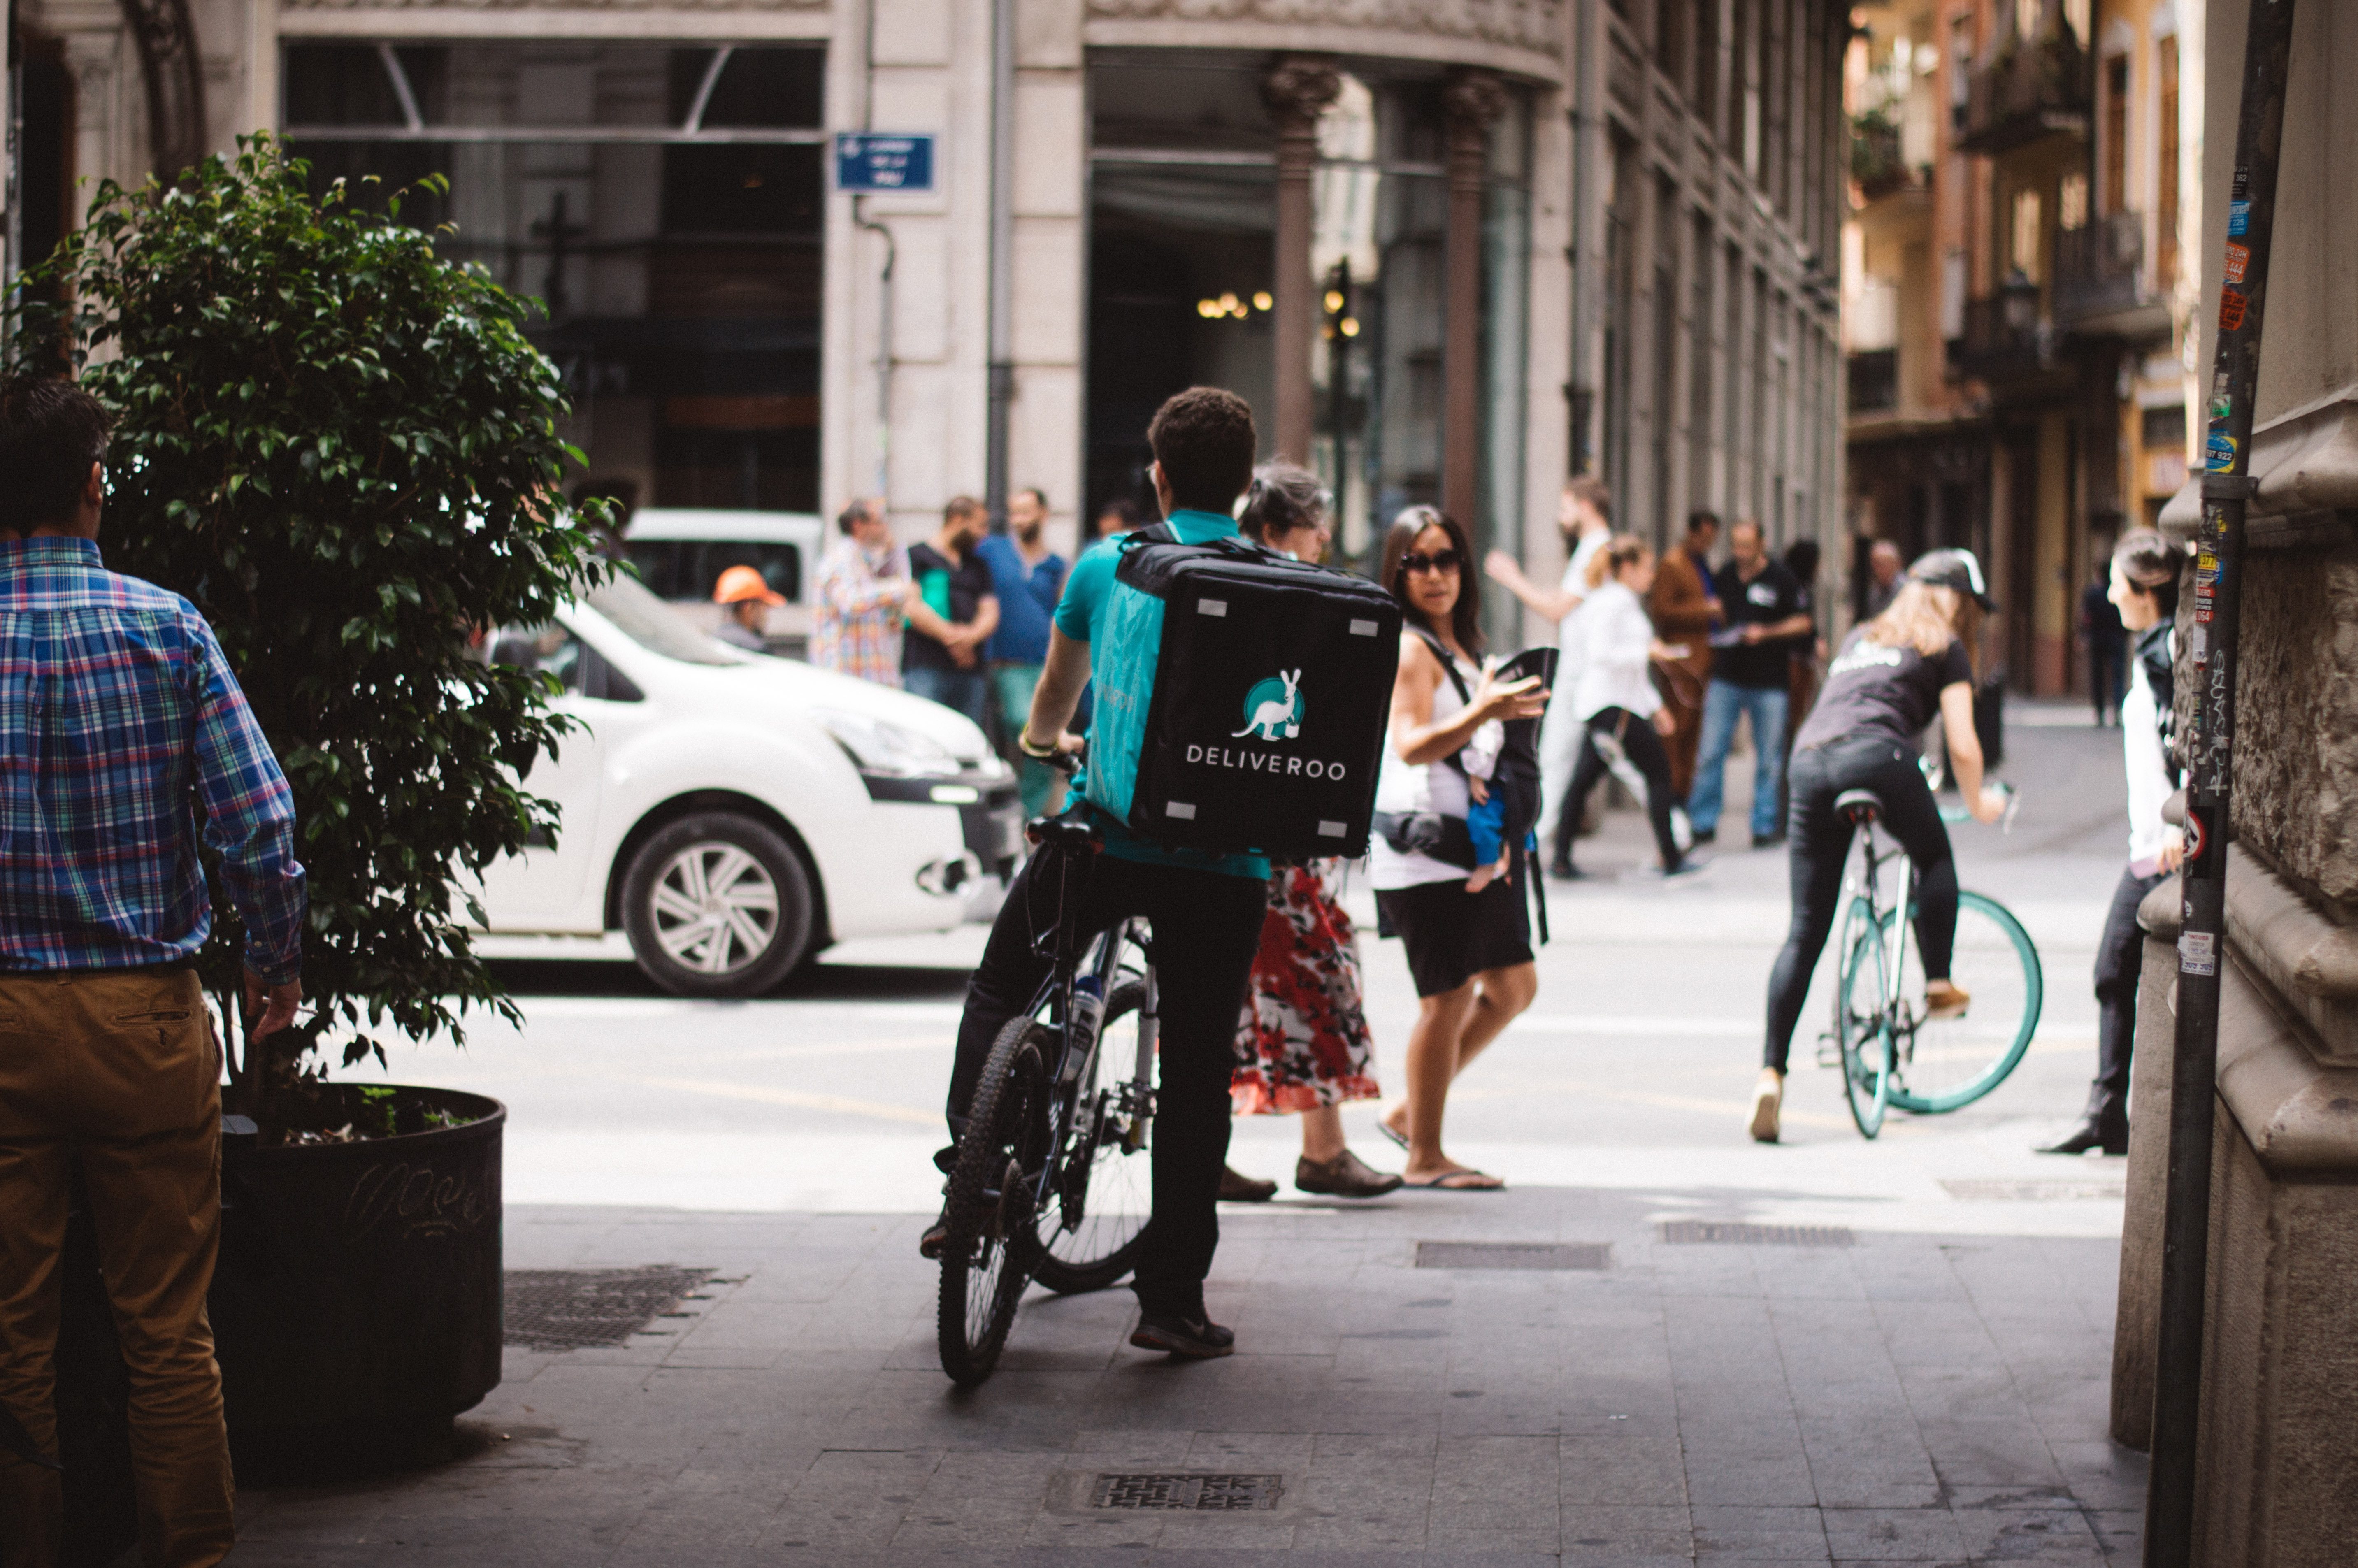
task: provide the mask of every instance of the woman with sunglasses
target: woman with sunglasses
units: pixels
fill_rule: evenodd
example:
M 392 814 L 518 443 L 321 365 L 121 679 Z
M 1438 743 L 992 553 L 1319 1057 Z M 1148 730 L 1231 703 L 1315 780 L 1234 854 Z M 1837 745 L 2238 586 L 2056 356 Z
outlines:
M 1328 859 L 1277 868 L 1269 883 L 1261 934 L 1240 1023 L 1231 1090 L 1237 1115 L 1301 1114 L 1302 1144 L 1293 1184 L 1304 1193 L 1352 1198 L 1378 1197 L 1402 1185 L 1402 1177 L 1368 1167 L 1347 1147 L 1339 1106 L 1378 1098 L 1355 927 L 1335 894 L 1341 863 Z M 1323 559 L 1330 540 L 1329 499 L 1314 473 L 1280 461 L 1258 468 L 1238 523 L 1241 534 L 1268 549 L 1314 563 Z M 1277 1183 L 1223 1169 L 1222 1200 L 1264 1202 L 1275 1195 Z
M 1408 1150 L 1406 1185 L 1447 1190 L 1490 1190 L 1504 1185 L 1500 1179 L 1450 1160 L 1440 1141 L 1449 1084 L 1535 998 L 1536 978 L 1522 887 L 1504 876 L 1469 892 L 1468 868 L 1379 833 L 1370 843 L 1370 873 L 1387 934 L 1402 937 L 1421 1005 L 1406 1052 L 1407 1098 L 1383 1119 L 1385 1131 Z M 1505 684 L 1481 664 L 1478 589 L 1466 537 L 1457 524 L 1431 507 L 1416 506 L 1403 512 L 1386 535 L 1381 579 L 1402 607 L 1406 620 L 1375 802 L 1379 820 L 1455 819 L 1457 831 L 1494 770 L 1504 743 L 1504 722 L 1541 717 L 1549 695 L 1534 677 Z

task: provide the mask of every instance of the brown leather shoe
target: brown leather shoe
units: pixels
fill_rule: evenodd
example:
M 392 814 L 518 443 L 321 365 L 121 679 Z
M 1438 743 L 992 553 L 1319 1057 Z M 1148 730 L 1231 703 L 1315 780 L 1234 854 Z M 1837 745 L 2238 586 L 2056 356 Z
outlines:
M 1403 1184 L 1402 1175 L 1379 1172 L 1365 1164 L 1347 1148 L 1331 1160 L 1317 1162 L 1304 1157 L 1298 1160 L 1293 1184 L 1302 1192 L 1351 1198 L 1369 1198 L 1394 1192 Z
M 1224 1202 L 1260 1203 L 1269 1201 L 1277 1192 L 1278 1184 L 1275 1181 L 1249 1178 L 1224 1165 L 1217 1199 Z

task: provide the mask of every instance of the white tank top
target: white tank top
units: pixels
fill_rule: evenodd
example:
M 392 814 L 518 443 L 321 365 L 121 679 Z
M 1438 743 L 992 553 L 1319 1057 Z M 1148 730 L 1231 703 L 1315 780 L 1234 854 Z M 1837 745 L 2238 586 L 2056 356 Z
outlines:
M 1444 761 L 1416 766 L 1401 762 L 1389 731 L 1382 750 L 1374 809 L 1390 813 L 1432 813 L 1464 819 L 1471 805 L 1465 776 Z M 1472 872 L 1422 854 L 1397 851 L 1378 833 L 1371 837 L 1369 855 L 1370 885 L 1378 891 L 1394 891 L 1437 881 L 1466 880 Z M 1458 757 L 1467 773 L 1487 780 L 1492 774 L 1504 741 L 1504 723 L 1493 719 L 1480 726 Z M 1444 676 L 1433 698 L 1432 721 L 1443 723 L 1465 710 L 1466 703 L 1455 684 Z M 1480 673 L 1466 661 L 1452 657 L 1457 673 L 1471 691 Z

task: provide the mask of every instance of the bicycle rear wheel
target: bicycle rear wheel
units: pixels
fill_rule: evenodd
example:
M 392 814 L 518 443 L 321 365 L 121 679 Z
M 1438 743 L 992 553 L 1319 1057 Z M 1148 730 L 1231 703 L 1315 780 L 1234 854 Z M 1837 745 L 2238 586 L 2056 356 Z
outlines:
M 976 1094 L 950 1182 L 938 1305 L 938 1349 L 945 1372 L 961 1387 L 979 1385 L 994 1368 L 1039 1251 L 1033 1231 L 1034 1187 L 1046 1158 L 1047 1084 L 1041 1046 L 1054 1037 L 1030 1018 L 1018 1018 L 1005 1026 L 992 1048 Z
M 1892 1092 L 1893 1037 L 1889 1027 L 1887 948 L 1876 922 L 1872 904 L 1865 898 L 1855 898 L 1845 914 L 1840 945 L 1840 968 L 1833 1003 L 1834 1023 L 1846 1101 L 1860 1133 L 1870 1141 L 1877 1137 L 1885 1120 Z
M 1049 1290 L 1068 1293 L 1109 1288 L 1136 1265 L 1152 1212 L 1151 1143 L 1152 1119 L 1134 1083 L 1143 985 L 1131 980 L 1116 986 L 1102 1022 L 1093 1068 L 1076 1087 L 1074 1117 L 1056 1178 L 1034 1220 L 1042 1249 L 1035 1278 Z M 1145 1089 L 1152 1091 L 1152 1068 Z
M 1979 893 L 1963 892 L 1951 979 L 1973 998 L 1964 1016 L 1939 1022 L 1921 1021 L 1925 982 L 1920 955 L 1911 943 L 1901 994 L 1906 1015 L 1899 1022 L 1899 1058 L 1891 1103 L 1913 1113 L 1952 1111 L 1990 1093 L 2018 1065 L 2034 1034 L 2043 1005 L 2043 975 L 2035 946 L 2018 921 L 2002 905 Z

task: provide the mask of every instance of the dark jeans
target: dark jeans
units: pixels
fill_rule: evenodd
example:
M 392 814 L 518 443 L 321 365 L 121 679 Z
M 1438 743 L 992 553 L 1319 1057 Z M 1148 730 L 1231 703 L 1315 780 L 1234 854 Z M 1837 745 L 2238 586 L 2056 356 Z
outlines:
M 2127 648 L 2125 644 L 2092 643 L 2089 649 L 2091 696 L 2095 715 L 2100 726 L 2117 714 L 2125 689 L 2126 676 Z
M 1650 721 L 1616 706 L 1601 709 L 1585 722 L 1591 741 L 1582 749 L 1579 763 L 1566 800 L 1565 819 L 1576 822 L 1584 811 L 1588 794 L 1606 773 L 1608 766 L 1595 738 L 1615 735 L 1626 755 L 1645 778 L 1648 811 L 1664 869 L 1677 868 L 1682 860 L 1672 832 L 1671 811 L 1674 803 L 1667 749 Z M 1564 858 L 1569 859 L 1570 842 L 1563 843 Z
M 1161 1011 L 1157 1111 L 1152 1138 L 1152 1219 L 1133 1287 L 1145 1310 L 1201 1315 L 1202 1288 L 1219 1238 L 1216 1203 L 1230 1131 L 1230 1095 L 1238 1021 L 1262 924 L 1267 892 L 1261 881 L 1098 856 L 1094 857 L 1082 897 L 1081 926 L 1098 932 L 1128 916 L 1142 916 L 1151 923 Z M 1007 1022 L 1029 1010 L 1051 964 L 1033 952 L 1032 934 L 1053 922 L 1055 879 L 1050 867 L 1033 909 L 1032 881 L 1053 857 L 1035 854 L 1015 876 L 968 990 L 946 1108 L 952 1135 L 958 1137 L 992 1044 Z
M 986 722 L 986 677 L 982 669 L 960 670 L 922 665 L 903 668 L 903 688 L 915 695 L 941 704 L 966 715 L 979 726 Z
M 1838 909 L 1843 874 L 1855 829 L 1833 809 L 1836 796 L 1855 787 L 1874 790 L 1884 803 L 1879 823 L 1906 851 L 1917 872 L 1915 928 L 1927 979 L 1949 978 L 1956 927 L 1959 890 L 1948 834 L 1913 753 L 1888 739 L 1862 738 L 1795 753 L 1790 769 L 1790 869 L 1791 919 L 1787 939 L 1772 971 L 1763 1064 L 1784 1071 L 1792 1033 Z
M 2125 869 L 2111 900 L 2094 965 L 2094 992 L 2100 1007 L 2099 1072 L 2093 1082 L 2091 1108 L 2115 1115 L 2125 1114 L 2129 1087 L 2136 1026 L 2136 1004 L 2142 963 L 2144 934 L 2136 920 L 2139 903 L 2169 873 L 2142 877 Z

